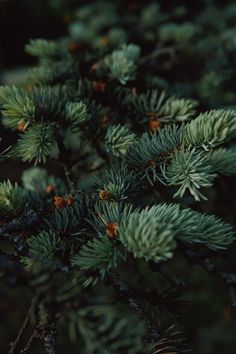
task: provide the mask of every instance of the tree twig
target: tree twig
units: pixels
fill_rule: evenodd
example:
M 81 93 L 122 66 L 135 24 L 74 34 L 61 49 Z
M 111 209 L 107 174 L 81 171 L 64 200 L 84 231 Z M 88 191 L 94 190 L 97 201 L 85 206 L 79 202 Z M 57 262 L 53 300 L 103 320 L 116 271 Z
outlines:
M 146 316 L 143 310 L 139 305 L 135 295 L 129 287 L 125 282 L 120 280 L 118 274 L 111 272 L 110 275 L 109 279 L 111 283 L 112 283 L 114 287 L 119 293 L 121 298 L 129 303 L 130 307 L 136 312 L 139 317 L 139 318 L 143 320 L 147 326 L 149 335 L 149 342 L 154 343 L 156 343 L 160 338 L 160 334 L 158 330 L 152 325 L 150 321 Z
M 44 344 L 45 349 L 48 354 L 55 354 L 57 353 L 56 346 L 56 324 L 58 317 L 54 315 L 49 318 L 48 318 L 46 323 L 43 329 L 42 339 Z
M 30 320 L 30 316 L 28 312 L 27 315 L 25 318 L 16 338 L 14 342 L 10 343 L 10 347 L 11 347 L 8 353 L 9 354 L 13 354 L 17 353 L 17 351 L 23 336 L 25 333 L 28 327 Z
M 30 350 L 32 347 L 32 346 L 36 340 L 37 340 L 39 336 L 38 331 L 38 325 L 35 330 L 34 330 L 32 335 L 30 337 L 26 344 L 26 345 L 20 352 L 20 354 L 27 354 Z
M 219 278 L 222 279 L 229 292 L 230 297 L 231 301 L 231 306 L 234 311 L 236 311 L 236 274 L 228 272 L 226 272 L 215 265 L 214 261 L 211 259 L 212 258 L 199 256 L 196 252 L 187 250 L 184 250 L 184 253 L 187 259 L 190 263 L 193 263 L 198 264 L 208 272 L 213 274 Z
M 144 65 L 153 60 L 164 55 L 170 55 L 171 60 L 173 61 L 175 57 L 177 50 L 178 50 L 182 47 L 178 46 L 173 46 L 169 47 L 161 47 L 157 48 L 150 53 L 140 58 L 139 62 L 139 65 Z
M 31 226 L 38 222 L 40 219 L 41 214 L 39 213 L 37 214 L 33 212 L 29 212 L 31 213 L 26 213 L 26 214 L 18 218 L 16 218 L 11 221 L 0 227 L 0 236 L 3 236 L 8 233 L 14 231 L 24 229 L 27 227 Z
M 20 354 L 28 354 L 36 340 L 38 339 L 43 343 L 45 350 L 47 354 L 57 354 L 56 345 L 56 323 L 59 317 L 59 315 L 50 314 L 47 314 L 44 320 L 39 323 L 35 328 L 32 334 L 28 340 L 25 347 L 20 351 Z
M 32 300 L 28 311 L 24 321 L 23 322 L 22 326 L 21 326 L 17 336 L 14 342 L 10 343 L 10 347 L 11 347 L 8 353 L 9 354 L 13 354 L 18 352 L 18 350 L 20 343 L 21 342 L 26 331 L 27 330 L 30 323 L 30 315 L 32 310 L 37 306 L 38 302 L 39 299 L 37 295 L 35 296 L 34 296 Z M 32 342 L 32 339 L 31 340 Z
M 71 194 L 74 194 L 75 192 L 75 186 L 74 182 L 72 178 L 72 172 L 65 163 L 62 163 L 62 167 L 63 167 L 66 180 L 70 190 Z

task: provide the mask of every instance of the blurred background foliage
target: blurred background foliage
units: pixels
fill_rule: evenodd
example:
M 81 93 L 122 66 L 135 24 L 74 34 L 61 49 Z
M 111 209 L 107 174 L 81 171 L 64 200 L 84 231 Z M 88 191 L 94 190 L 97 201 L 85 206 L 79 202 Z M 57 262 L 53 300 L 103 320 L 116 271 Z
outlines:
M 30 38 L 44 38 L 51 39 L 60 37 L 67 33 L 67 26 L 75 9 L 88 1 L 72 0 L 0 0 L 0 83 L 20 83 L 25 73 L 25 69 L 34 64 L 34 59 L 25 53 L 24 47 Z M 204 271 L 195 265 L 190 277 L 186 270 L 187 266 L 176 261 L 176 274 L 185 280 L 191 289 L 188 293 L 183 313 L 178 315 L 191 343 L 194 343 L 197 354 L 234 354 L 236 347 L 236 321 L 227 305 L 226 296 L 222 282 L 214 280 Z M 179 13 L 180 23 L 184 17 L 190 24 L 201 13 L 201 21 L 206 24 L 205 29 L 213 34 L 217 32 L 223 35 L 230 34 L 226 29 L 223 16 L 228 10 L 228 17 L 236 18 L 236 6 L 233 1 L 187 0 L 180 2 L 176 0 L 169 1 L 163 0 L 158 2 L 163 12 Z M 13 284 L 9 284 L 10 289 L 0 285 L 0 352 L 5 353 L 8 349 L 8 344 L 16 334 L 24 316 L 30 295 L 19 289 L 12 291 Z M 212 211 L 232 223 L 236 224 L 236 217 L 235 195 L 236 189 L 234 177 L 222 177 L 217 183 L 207 206 L 207 211 Z M 214 68 L 214 63 L 209 61 L 209 67 L 206 71 L 204 77 L 198 78 L 200 83 L 199 89 L 204 95 L 204 103 L 213 101 L 210 106 L 218 105 L 214 97 L 223 97 L 223 91 L 218 89 L 225 78 L 223 73 Z M 18 161 L 14 166 L 6 164 L 0 175 L 0 180 L 7 178 L 18 180 L 22 169 L 22 164 Z M 194 75 L 199 72 L 195 71 L 197 63 L 189 62 L 184 62 L 179 75 L 184 78 L 185 72 L 184 67 Z M 1 132 L 3 145 L 15 137 L 11 133 Z M 235 65 L 233 56 L 226 62 L 226 68 L 231 69 Z M 233 75 L 230 74 L 227 85 L 234 87 L 235 81 Z M 230 95 L 230 103 L 236 102 L 236 94 L 232 91 Z M 64 353 L 68 348 L 63 345 L 63 336 L 59 336 L 62 340 L 60 353 Z M 229 258 L 235 259 L 235 247 L 230 250 Z M 59 174 L 60 170 L 51 164 L 50 169 Z M 9 309 L 14 310 L 14 316 L 9 316 Z M 34 353 L 40 353 L 42 348 L 36 348 Z M 135 3 L 145 3 L 140 0 Z M 172 26 L 172 32 L 177 30 Z M 236 35 L 236 29 L 232 36 Z M 208 42 L 209 46 L 214 42 Z

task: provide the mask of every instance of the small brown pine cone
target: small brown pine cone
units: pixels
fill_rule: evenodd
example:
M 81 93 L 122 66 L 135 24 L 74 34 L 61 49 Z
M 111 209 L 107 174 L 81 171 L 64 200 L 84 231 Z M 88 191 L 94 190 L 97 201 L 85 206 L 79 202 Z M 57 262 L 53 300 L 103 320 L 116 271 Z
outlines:
M 107 83 L 100 81 L 93 81 L 93 90 L 96 92 L 104 92 L 106 88 L 107 84 Z
M 51 184 L 49 184 L 46 188 L 46 193 L 49 194 L 53 193 L 55 190 L 55 186 L 54 186 Z
M 66 204 L 70 206 L 74 204 L 75 200 L 73 197 L 69 196 L 65 198 Z
M 105 190 L 101 190 L 99 193 L 99 198 L 102 200 L 107 201 L 105 200 L 110 200 L 112 196 L 110 192 Z
M 81 48 L 81 44 L 77 42 L 72 42 L 70 43 L 69 43 L 68 47 L 68 51 L 72 54 L 74 54 Z
M 109 237 L 113 239 L 118 235 L 118 223 L 108 223 L 106 226 L 106 232 Z
M 102 122 L 102 126 L 105 127 L 109 124 L 110 118 L 106 113 L 103 117 Z
M 107 46 L 109 43 L 109 38 L 107 36 L 103 36 L 101 39 L 101 42 L 103 46 Z
M 21 121 L 21 123 L 20 121 L 17 127 L 17 131 L 21 133 L 25 131 L 26 127 L 26 122 L 25 121 Z
M 156 130 L 160 129 L 162 124 L 161 123 L 158 119 L 153 117 L 153 119 L 152 117 L 149 121 L 149 129 L 153 134 Z
M 59 196 L 55 196 L 53 200 L 54 206 L 58 209 L 62 208 L 67 204 L 65 198 Z
M 98 68 L 99 70 L 100 64 L 99 62 L 95 62 L 95 63 L 91 65 L 90 70 L 91 72 L 95 72 Z

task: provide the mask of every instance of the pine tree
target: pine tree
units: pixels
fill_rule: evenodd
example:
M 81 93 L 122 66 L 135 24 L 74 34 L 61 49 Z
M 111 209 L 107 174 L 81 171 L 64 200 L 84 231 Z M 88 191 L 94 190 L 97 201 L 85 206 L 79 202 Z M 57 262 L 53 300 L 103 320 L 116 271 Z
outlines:
M 182 307 L 185 286 L 175 273 L 175 261 L 181 259 L 200 266 L 222 280 L 229 291 L 234 309 L 236 296 L 235 274 L 218 266 L 216 260 L 225 258 L 235 239 L 235 232 L 230 224 L 213 213 L 206 213 L 208 200 L 217 180 L 236 173 L 236 152 L 233 144 L 236 137 L 236 112 L 230 101 L 230 93 L 222 95 L 220 103 L 215 103 L 217 95 L 209 94 L 216 79 L 220 93 L 227 81 L 227 75 L 222 79 L 217 74 L 217 62 L 220 54 L 230 57 L 235 49 L 232 45 L 235 30 L 227 27 L 236 16 L 235 5 L 229 5 L 222 16 L 225 20 L 220 29 L 215 22 L 208 32 L 213 45 L 205 52 L 206 38 L 201 36 L 204 31 L 210 5 L 198 17 L 196 24 L 185 21 L 187 8 L 177 7 L 167 13 L 155 2 L 148 3 L 95 1 L 77 8 L 69 25 L 67 36 L 58 40 L 32 39 L 26 46 L 26 52 L 38 59 L 38 65 L 29 72 L 27 84 L 21 87 L 11 86 L 0 86 L 0 105 L 2 126 L 17 133 L 16 142 L 1 154 L 1 161 L 17 158 L 33 165 L 24 169 L 19 185 L 7 179 L 0 184 L 1 247 L 0 256 L 3 278 L 7 281 L 13 277 L 16 283 L 28 287 L 33 294 L 29 312 L 16 340 L 11 345 L 10 353 L 18 353 L 19 342 L 26 326 L 31 325 L 32 333 L 21 352 L 26 353 L 37 339 L 42 342 L 47 353 L 56 353 L 56 335 L 59 327 L 67 328 L 70 340 L 81 353 L 133 353 L 191 353 L 176 317 Z M 192 77 L 186 72 L 181 83 L 178 71 L 173 78 L 167 76 L 197 53 L 202 56 L 200 74 L 190 90 Z M 58 177 L 50 172 L 52 162 L 56 163 L 61 172 Z M 212 65 L 212 71 L 207 71 L 207 65 Z M 219 47 L 215 53 L 216 43 Z

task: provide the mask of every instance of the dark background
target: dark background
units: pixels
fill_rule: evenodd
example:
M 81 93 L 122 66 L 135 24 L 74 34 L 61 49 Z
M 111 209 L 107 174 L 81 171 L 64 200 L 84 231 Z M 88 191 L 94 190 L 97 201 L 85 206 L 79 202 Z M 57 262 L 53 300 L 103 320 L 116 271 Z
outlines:
M 24 51 L 24 46 L 30 38 L 55 38 L 64 33 L 66 27 L 62 17 L 53 5 L 53 2 L 46 0 L 0 0 L 0 62 L 3 70 L 27 65 L 32 63 L 32 59 Z

